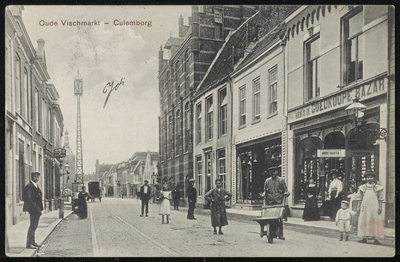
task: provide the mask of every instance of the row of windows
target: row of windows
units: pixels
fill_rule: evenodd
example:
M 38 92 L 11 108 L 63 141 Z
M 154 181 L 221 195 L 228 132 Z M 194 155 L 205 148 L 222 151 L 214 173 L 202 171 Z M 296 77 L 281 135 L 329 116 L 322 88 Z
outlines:
M 218 136 L 220 137 L 227 134 L 227 91 L 226 86 L 218 91 Z M 207 97 L 205 102 L 206 106 L 206 132 L 205 136 L 206 141 L 213 139 L 214 110 L 213 101 L 213 96 L 211 95 Z M 197 143 L 201 143 L 202 139 L 201 126 L 202 128 L 202 104 L 198 103 L 196 106 L 196 131 Z
M 226 189 L 226 153 L 225 149 L 217 150 L 217 166 L 216 171 L 217 173 L 215 177 L 213 175 L 213 171 L 211 162 L 212 160 L 212 156 L 213 152 L 205 152 L 205 173 L 203 174 L 203 164 L 202 155 L 196 156 L 196 170 L 195 170 L 197 178 L 196 180 L 197 184 L 197 192 L 200 197 L 203 193 L 203 185 L 205 181 L 204 187 L 205 193 L 212 189 L 212 184 L 216 178 L 221 179 L 222 184 L 222 188 Z M 203 175 L 206 177 L 204 182 L 203 179 Z
M 161 147 L 162 152 L 161 157 L 165 156 L 167 159 L 172 157 L 175 152 L 175 155 L 179 155 L 182 151 L 187 152 L 189 148 L 190 126 L 190 107 L 188 103 L 187 103 L 185 108 L 184 117 L 182 120 L 180 110 L 177 110 L 175 117 L 175 119 L 171 116 L 168 117 L 168 129 L 164 120 L 162 123 L 161 141 L 162 145 Z M 184 125 L 182 131 L 181 128 L 182 124 Z M 183 130 L 185 134 L 181 134 Z M 183 142 L 183 138 L 185 139 Z
M 268 95 L 269 103 L 268 101 L 269 107 L 269 115 L 274 115 L 277 111 L 277 66 L 275 66 L 268 71 L 269 77 L 269 97 Z M 261 91 L 260 78 L 258 77 L 252 81 L 252 89 L 253 93 L 252 100 L 253 98 L 252 121 L 257 123 L 261 118 Z M 246 126 L 246 85 L 239 88 L 239 126 Z
M 33 88 L 34 92 L 34 96 L 32 99 L 32 90 L 30 82 L 33 81 L 29 76 L 28 68 L 22 66 L 21 60 L 18 54 L 15 54 L 14 81 L 14 98 L 12 98 L 11 79 L 12 73 L 11 75 L 12 65 L 10 59 L 10 49 L 6 47 L 6 66 L 7 96 L 7 108 L 11 110 L 13 101 L 15 105 L 15 110 L 24 120 L 30 124 L 35 123 L 36 130 L 43 135 L 43 137 L 59 145 L 61 133 L 60 129 L 54 114 L 52 114 L 51 110 L 44 98 L 40 99 L 38 88 Z M 54 122 L 54 127 L 51 129 L 51 123 Z M 52 121 L 51 117 L 53 117 L 53 121 Z
M 364 43 L 364 40 L 362 32 L 363 22 L 363 13 L 361 9 L 349 17 L 343 20 L 344 32 L 344 66 L 345 71 L 344 80 L 345 84 L 350 84 L 358 80 L 363 79 Z M 305 43 L 306 61 L 306 101 L 316 98 L 320 96 L 320 77 L 321 67 L 319 62 L 320 56 L 320 36 L 318 34 Z
M 176 98 L 179 98 L 181 94 L 181 87 L 179 79 L 180 79 L 182 74 L 185 73 L 184 78 L 183 84 L 184 90 L 187 90 L 189 86 L 189 73 L 188 75 L 190 64 L 189 66 L 190 54 L 188 49 L 185 54 L 185 55 L 182 59 L 182 63 L 178 60 L 172 68 L 171 73 L 168 71 L 165 78 L 161 80 L 160 86 L 162 87 L 161 94 L 161 104 L 163 104 L 164 94 L 166 91 L 167 95 L 167 102 L 168 106 L 172 106 L 172 95 L 173 91 L 172 88 L 173 80 L 176 84 Z

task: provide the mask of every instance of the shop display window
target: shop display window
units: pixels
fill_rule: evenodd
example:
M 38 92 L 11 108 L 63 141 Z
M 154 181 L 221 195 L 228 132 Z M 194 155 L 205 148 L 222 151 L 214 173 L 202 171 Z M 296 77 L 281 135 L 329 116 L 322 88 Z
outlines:
M 267 178 L 271 176 L 268 170 L 269 167 L 282 165 L 282 157 L 281 138 L 277 138 L 269 141 L 262 142 L 249 146 L 238 149 L 237 166 L 238 167 L 236 180 L 237 192 L 237 202 L 240 203 L 263 204 L 263 198 L 261 195 L 264 191 L 264 183 Z
M 307 196 L 306 195 L 306 188 L 310 179 L 313 178 L 318 188 L 318 192 L 325 192 L 322 189 L 323 182 L 323 178 L 320 171 L 320 160 L 317 156 L 317 149 L 323 149 L 323 143 L 319 137 L 308 137 L 300 141 L 297 152 L 297 176 L 296 174 L 297 185 L 295 191 L 295 197 L 297 201 L 305 201 Z

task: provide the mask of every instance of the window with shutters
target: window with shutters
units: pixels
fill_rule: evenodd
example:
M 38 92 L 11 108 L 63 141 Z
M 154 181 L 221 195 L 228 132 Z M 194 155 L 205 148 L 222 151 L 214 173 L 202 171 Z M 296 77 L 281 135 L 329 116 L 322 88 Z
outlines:
M 260 79 L 259 77 L 253 80 L 253 122 L 259 121 L 260 119 Z
M 246 86 L 242 86 L 239 90 L 239 97 L 240 101 L 239 110 L 239 114 L 240 120 L 239 118 L 240 127 L 245 126 L 246 124 Z
M 277 68 L 276 66 L 269 70 L 269 87 L 270 91 L 269 102 L 269 114 L 271 115 L 276 113 L 277 111 Z

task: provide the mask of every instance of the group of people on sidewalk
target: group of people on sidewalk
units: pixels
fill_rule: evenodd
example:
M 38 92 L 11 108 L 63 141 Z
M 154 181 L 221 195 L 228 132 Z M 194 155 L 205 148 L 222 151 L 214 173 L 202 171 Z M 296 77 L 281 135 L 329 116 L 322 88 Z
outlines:
M 364 175 L 367 181 L 356 190 L 350 186 L 350 193 L 345 200 L 341 197 L 342 187 L 341 181 L 337 177 L 336 173 L 331 174 L 333 178 L 329 188 L 329 194 L 331 203 L 330 208 L 331 217 L 339 228 L 340 236 L 339 241 L 348 241 L 352 227 L 357 231 L 357 236 L 363 238 L 358 242 L 363 243 L 367 243 L 367 239 L 373 239 L 375 245 L 380 245 L 379 239 L 384 238 L 384 221 L 382 217 L 383 187 L 378 184 L 376 178 L 376 174 L 371 171 L 367 171 Z M 318 191 L 314 179 L 311 178 L 306 189 L 306 195 L 307 197 L 302 218 L 306 221 L 316 221 L 320 219 L 318 204 Z M 345 238 L 342 237 L 345 233 Z
M 369 171 L 364 174 L 368 183 L 359 186 L 357 193 L 354 192 L 349 195 L 350 202 L 345 200 L 341 200 L 341 207 L 336 213 L 335 220 L 340 232 L 340 241 L 342 241 L 345 233 L 345 241 L 349 241 L 349 234 L 352 226 L 354 227 L 357 220 L 357 236 L 363 238 L 358 242 L 366 244 L 368 239 L 373 239 L 375 244 L 380 245 L 379 239 L 384 237 L 384 221 L 382 217 L 383 187 L 377 183 L 374 172 Z M 40 247 L 35 240 L 35 234 L 43 208 L 42 199 L 42 193 L 38 185 L 40 174 L 39 172 L 32 172 L 30 184 L 26 185 L 23 191 L 24 211 L 30 213 L 30 224 L 27 235 L 26 248 L 36 248 Z M 213 234 L 217 234 L 223 235 L 222 227 L 228 225 L 225 202 L 231 200 L 232 194 L 222 187 L 222 181 L 216 178 L 215 183 L 216 187 L 205 194 L 204 198 L 211 203 L 211 225 L 214 229 Z M 270 167 L 271 176 L 264 182 L 264 189 L 265 205 L 284 205 L 285 198 L 290 195 L 287 189 L 286 184 L 284 179 L 279 177 L 279 167 Z M 170 201 L 174 199 L 174 209 L 178 210 L 180 196 L 178 187 L 171 191 L 168 184 L 165 183 L 158 199 L 159 205 L 159 213 L 162 217 L 162 224 L 169 223 L 170 209 Z M 310 179 L 309 184 L 306 190 L 307 194 L 307 198 L 303 215 L 304 221 L 310 221 L 319 220 L 317 190 L 314 180 Z M 187 194 L 189 206 L 187 215 L 187 219 L 197 219 L 193 216 L 197 198 L 197 194 L 194 184 L 194 179 L 190 179 Z M 151 188 L 145 179 L 145 184 L 140 188 L 141 208 L 141 217 L 148 216 L 148 202 L 151 196 Z M 78 196 L 78 209 L 80 218 L 87 218 L 87 206 L 86 201 L 91 198 L 90 194 L 86 192 L 84 185 Z M 275 223 L 271 224 L 271 231 L 276 233 L 276 237 L 284 240 L 283 231 L 283 221 L 287 219 L 287 212 L 284 211 L 282 219 L 280 219 Z M 338 192 L 334 192 L 335 196 Z

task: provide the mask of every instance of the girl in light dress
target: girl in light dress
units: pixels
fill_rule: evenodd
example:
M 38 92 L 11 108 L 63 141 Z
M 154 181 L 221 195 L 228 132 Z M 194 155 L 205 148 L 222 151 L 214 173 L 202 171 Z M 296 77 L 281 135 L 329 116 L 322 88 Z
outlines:
M 161 202 L 159 210 L 159 214 L 162 215 L 162 224 L 164 224 L 164 216 L 166 216 L 166 222 L 168 225 L 169 221 L 170 209 L 171 191 L 169 188 L 168 184 L 164 184 L 163 187 L 163 191 L 160 192 L 160 198 L 162 199 Z

